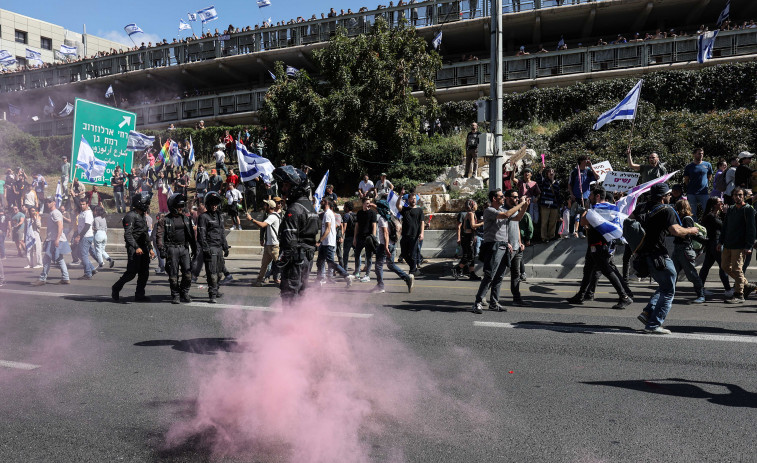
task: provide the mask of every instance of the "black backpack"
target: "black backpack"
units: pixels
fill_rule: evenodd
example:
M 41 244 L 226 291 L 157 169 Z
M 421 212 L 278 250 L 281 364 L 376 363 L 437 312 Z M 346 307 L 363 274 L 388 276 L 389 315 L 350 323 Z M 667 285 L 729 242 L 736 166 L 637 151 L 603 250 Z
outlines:
M 390 218 L 388 221 L 388 229 L 389 241 L 394 243 L 398 242 L 398 228 L 394 218 Z

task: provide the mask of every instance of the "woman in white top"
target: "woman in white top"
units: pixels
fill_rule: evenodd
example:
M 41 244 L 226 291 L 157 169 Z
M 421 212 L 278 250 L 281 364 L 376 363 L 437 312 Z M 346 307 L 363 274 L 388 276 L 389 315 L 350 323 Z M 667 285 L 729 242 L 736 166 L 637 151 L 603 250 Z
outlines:
M 94 250 L 95 258 L 98 263 L 98 268 L 103 267 L 105 261 L 109 261 L 109 268 L 113 268 L 115 261 L 106 253 L 107 239 L 107 223 L 105 218 L 106 214 L 104 208 L 101 206 L 97 206 L 94 211 L 95 215 L 93 223 L 94 239 Z

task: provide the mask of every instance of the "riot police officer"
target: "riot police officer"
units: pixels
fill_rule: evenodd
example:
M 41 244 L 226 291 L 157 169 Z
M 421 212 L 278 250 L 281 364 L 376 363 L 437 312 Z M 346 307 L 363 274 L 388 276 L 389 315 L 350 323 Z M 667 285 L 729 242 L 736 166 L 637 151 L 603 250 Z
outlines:
M 145 289 L 149 274 L 149 268 L 150 260 L 155 257 L 145 216 L 149 208 L 152 196 L 152 192 L 141 192 L 134 195 L 131 205 L 132 210 L 125 215 L 122 221 L 124 229 L 124 236 L 128 258 L 126 270 L 122 276 L 112 287 L 111 297 L 115 301 L 119 301 L 119 294 L 126 283 L 137 277 L 137 283 L 135 297 L 136 302 L 149 302 L 150 298 L 145 295 Z
M 216 299 L 222 296 L 219 292 L 219 285 L 225 266 L 224 258 L 228 257 L 229 249 L 224 231 L 224 223 L 220 208 L 223 198 L 216 192 L 212 191 L 205 195 L 204 202 L 207 211 L 199 216 L 197 227 L 197 240 L 203 256 L 208 287 L 209 303 L 216 303 Z
M 191 261 L 196 256 L 197 247 L 192 225 L 189 219 L 183 212 L 186 205 L 186 197 L 182 194 L 172 194 L 168 199 L 167 203 L 170 213 L 159 220 L 156 226 L 156 239 L 159 255 L 166 260 L 166 264 L 173 305 L 182 302 L 191 302 L 189 295 L 189 290 L 191 286 Z M 179 273 L 181 273 L 181 283 L 179 283 Z
M 319 230 L 318 221 L 318 216 L 309 198 L 310 192 L 309 181 L 305 173 L 291 166 L 287 165 L 275 168 L 273 175 L 279 186 L 279 190 L 285 198 L 287 205 L 287 209 L 279 230 L 280 255 L 277 264 L 282 274 L 280 288 L 282 300 L 290 300 L 303 292 L 307 287 L 309 272 L 315 251 L 316 236 Z

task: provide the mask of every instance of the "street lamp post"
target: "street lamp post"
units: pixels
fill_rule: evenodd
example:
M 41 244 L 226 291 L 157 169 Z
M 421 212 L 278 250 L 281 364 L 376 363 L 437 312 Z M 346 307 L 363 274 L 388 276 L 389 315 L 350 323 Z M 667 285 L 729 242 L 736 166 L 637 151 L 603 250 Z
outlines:
M 491 110 L 492 122 L 491 126 L 494 137 L 494 152 L 489 164 L 489 189 L 494 190 L 502 187 L 503 159 L 502 155 L 503 115 L 502 105 L 503 101 L 502 89 L 503 83 L 503 47 L 502 13 L 503 9 L 502 0 L 491 0 L 491 42 L 490 79 L 491 85 L 490 94 L 492 102 Z

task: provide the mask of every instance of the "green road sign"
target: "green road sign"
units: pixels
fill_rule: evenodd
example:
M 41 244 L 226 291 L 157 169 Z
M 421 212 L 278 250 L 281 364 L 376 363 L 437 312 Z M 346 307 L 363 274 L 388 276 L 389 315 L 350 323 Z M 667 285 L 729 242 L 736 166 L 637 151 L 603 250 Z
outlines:
M 132 152 L 126 150 L 129 132 L 135 129 L 136 123 L 136 114 L 131 112 L 77 98 L 75 102 L 75 109 L 71 164 L 72 168 L 71 179 L 78 178 L 83 184 L 109 185 L 114 170 L 117 165 L 121 166 L 124 172 L 129 173 L 132 167 Z M 90 146 L 96 160 L 106 163 L 104 175 L 92 178 L 88 178 L 86 171 L 76 165 L 83 139 Z

